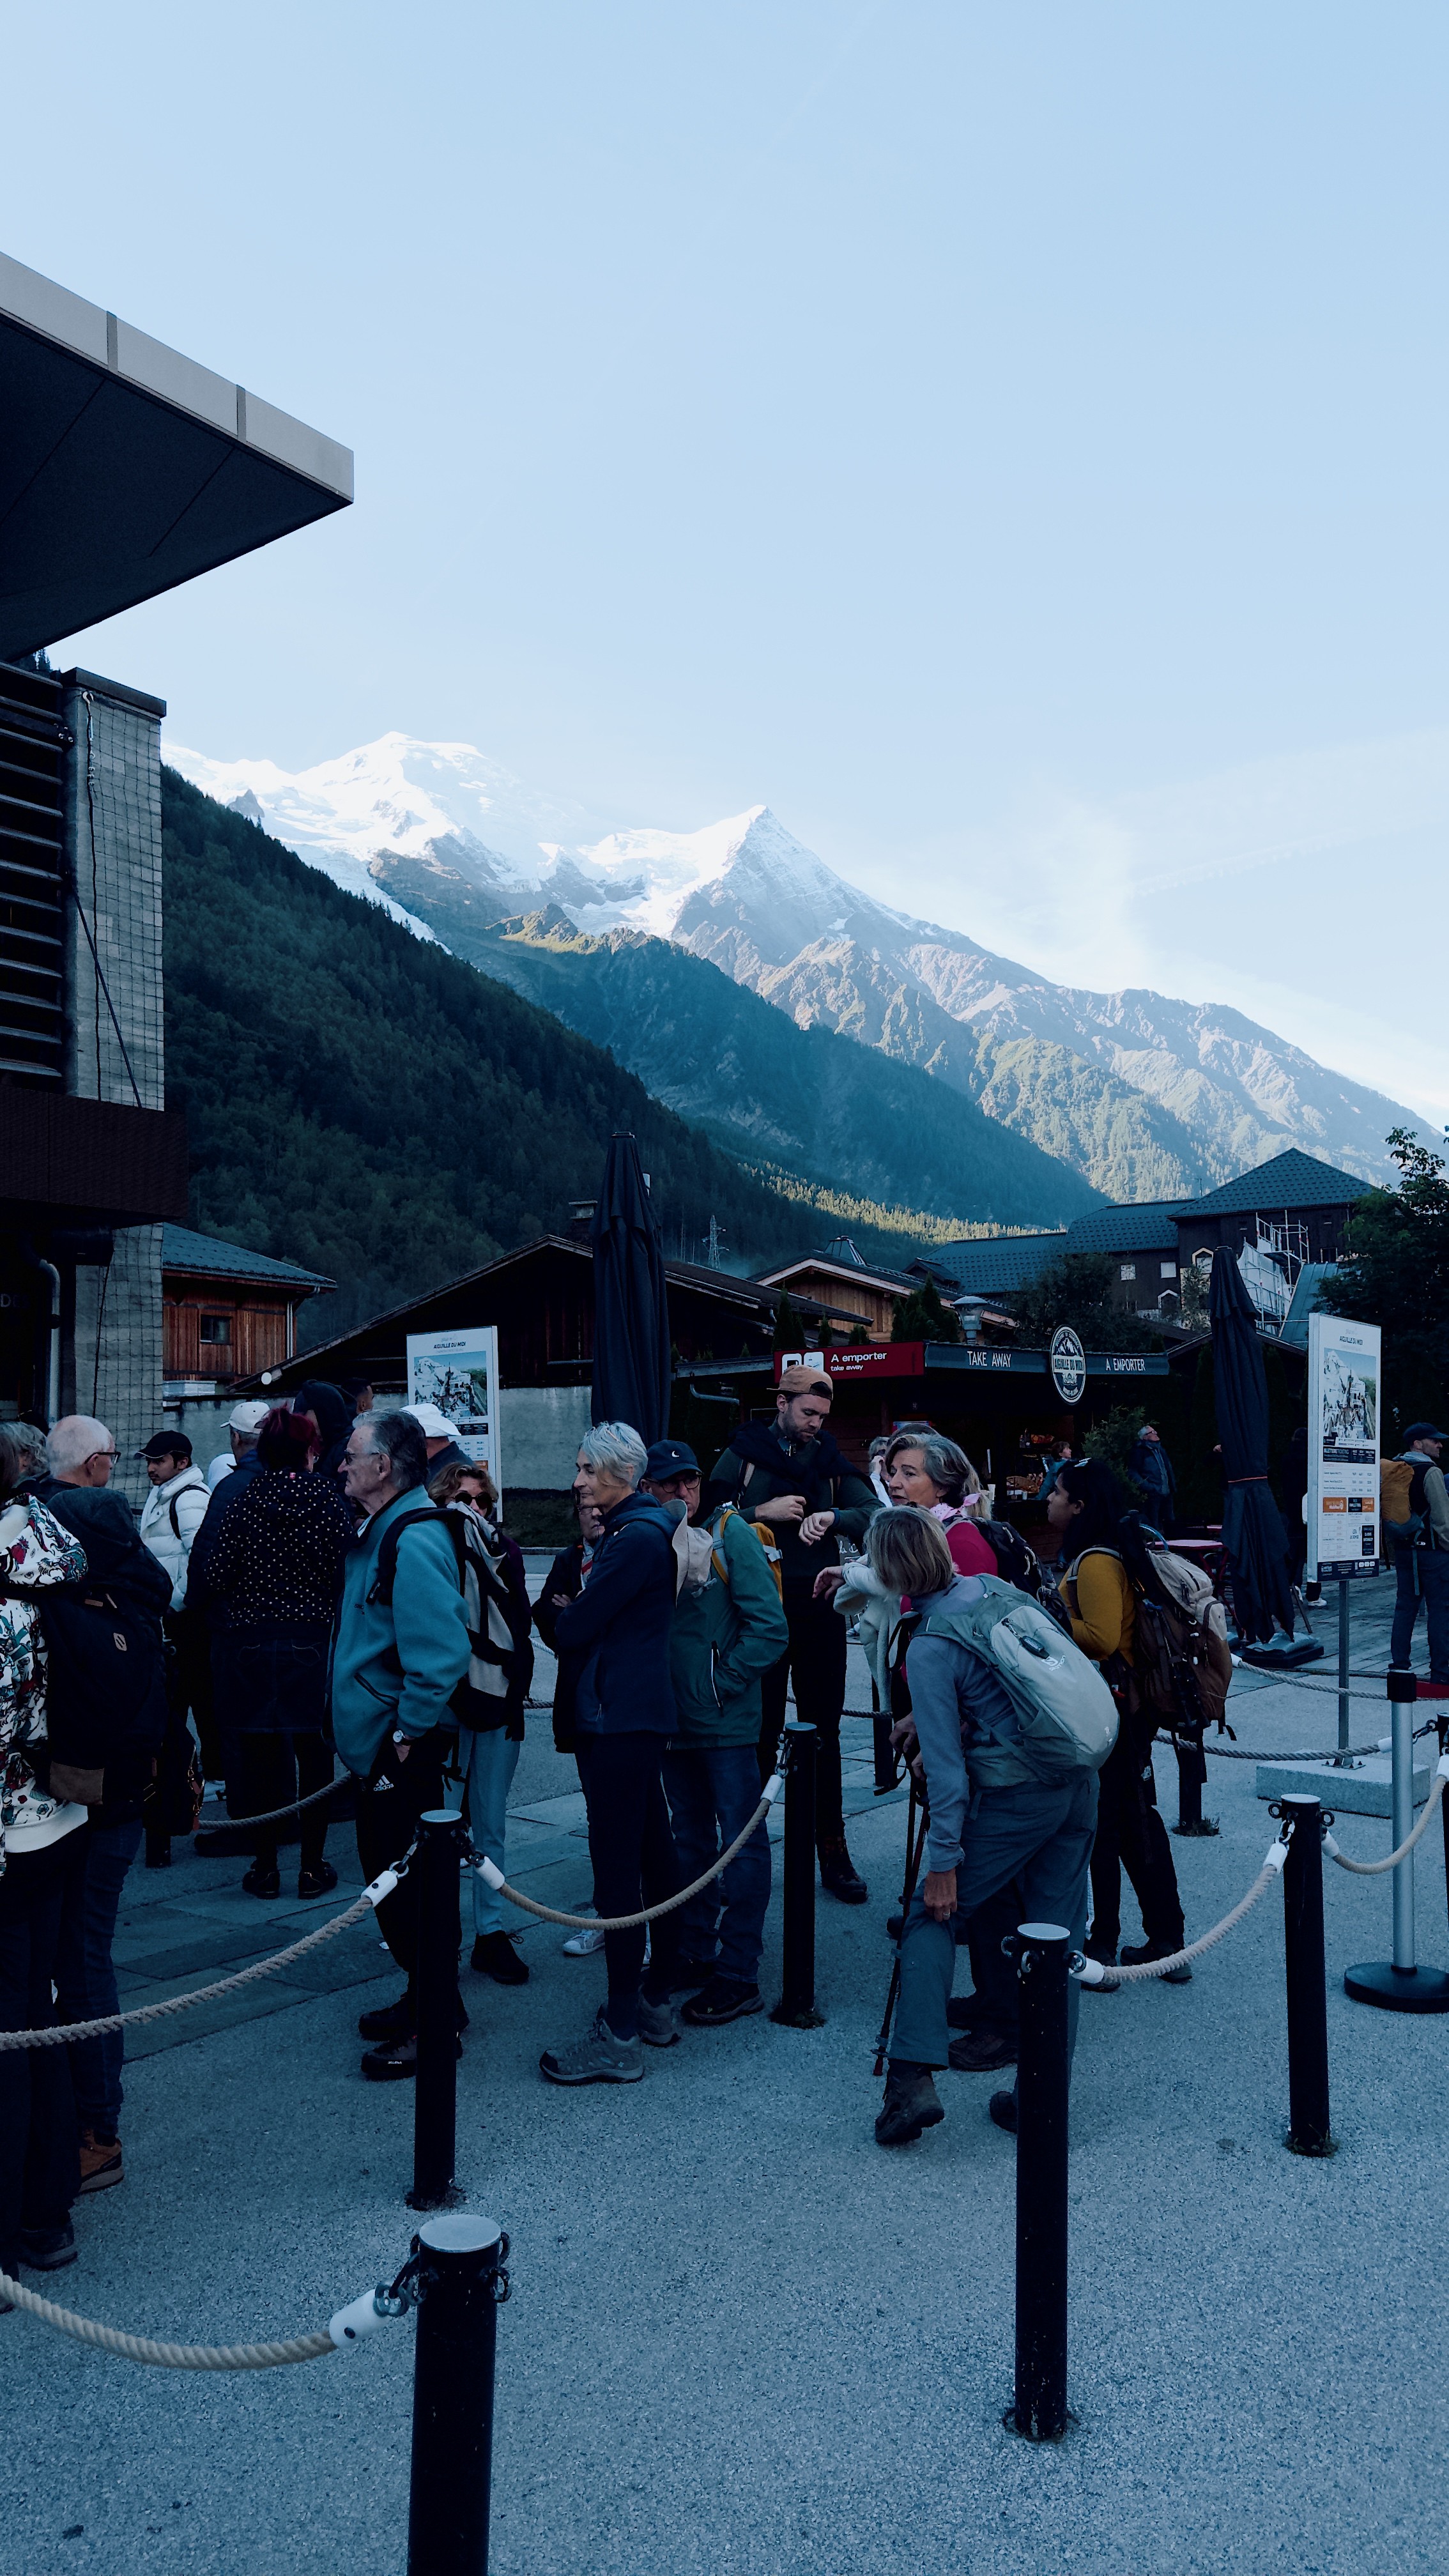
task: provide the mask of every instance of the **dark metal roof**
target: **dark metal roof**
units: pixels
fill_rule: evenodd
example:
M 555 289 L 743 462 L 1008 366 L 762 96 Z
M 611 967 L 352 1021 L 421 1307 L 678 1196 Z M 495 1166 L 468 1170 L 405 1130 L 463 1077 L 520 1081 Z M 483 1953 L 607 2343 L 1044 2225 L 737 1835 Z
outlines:
M 1179 1204 L 1178 1214 L 1186 1220 L 1260 1210 L 1346 1205 L 1363 1196 L 1374 1185 L 1295 1149 L 1289 1149 L 1202 1196 Z
M 1032 1286 L 1047 1264 L 1068 1249 L 1068 1235 L 1060 1230 L 1049 1233 L 973 1239 L 933 1247 L 928 1257 L 933 1268 L 947 1269 L 963 1294 L 982 1295 L 1002 1294 Z
M 1180 1203 L 1175 1201 L 1111 1206 L 1095 1210 L 1073 1221 L 1067 1228 L 1065 1248 L 1068 1253 L 1091 1252 L 1124 1253 L 1176 1252 L 1178 1241 L 1176 1219 Z
M 43 276 L 0 255 L 0 661 L 21 657 L 348 505 L 352 497 L 351 451 Z
M 337 1281 L 300 1266 L 198 1233 L 179 1224 L 165 1223 L 162 1230 L 162 1269 L 168 1271 L 257 1281 L 282 1288 L 289 1287 L 310 1293 L 334 1289 Z

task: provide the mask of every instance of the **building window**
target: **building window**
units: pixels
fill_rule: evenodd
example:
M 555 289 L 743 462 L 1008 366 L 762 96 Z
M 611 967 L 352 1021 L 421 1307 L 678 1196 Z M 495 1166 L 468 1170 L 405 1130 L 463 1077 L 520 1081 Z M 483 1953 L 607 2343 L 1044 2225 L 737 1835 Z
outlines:
M 1134 1282 L 1137 1274 L 1135 1261 L 1125 1261 L 1120 1264 L 1119 1277 L 1122 1282 Z
M 200 1340 L 203 1345 L 229 1345 L 231 1340 L 231 1319 L 228 1315 L 207 1314 L 203 1313 L 200 1318 Z
M 1169 1261 L 1163 1260 L 1160 1265 L 1160 1275 L 1163 1280 L 1174 1279 L 1177 1274 L 1177 1265 L 1175 1261 Z

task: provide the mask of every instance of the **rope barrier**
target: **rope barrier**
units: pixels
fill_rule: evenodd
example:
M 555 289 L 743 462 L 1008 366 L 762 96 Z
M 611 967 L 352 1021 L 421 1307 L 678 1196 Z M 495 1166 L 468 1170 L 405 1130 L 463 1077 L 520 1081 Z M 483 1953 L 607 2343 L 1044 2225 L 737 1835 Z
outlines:
M 783 1777 L 777 1770 L 767 1783 L 758 1806 L 743 1829 L 707 1872 L 687 1887 L 657 1905 L 623 1917 L 601 1920 L 594 1916 L 581 1916 L 552 1909 L 511 1886 L 488 1856 L 472 1853 L 471 1863 L 492 1890 L 523 1911 L 547 1922 L 580 1930 L 617 1931 L 641 1927 L 682 1906 L 709 1886 L 738 1854 L 766 1816 L 783 1786 Z
M 204 1818 L 204 1812 L 198 1815 L 198 1828 L 202 1830 L 249 1830 L 275 1822 L 300 1812 L 328 1797 L 344 1785 L 356 1785 L 355 1775 L 345 1770 L 322 1788 L 275 1810 L 243 1817 L 233 1817 L 226 1810 L 220 1823 Z
M 1324 1850 L 1341 1868 L 1355 1875 L 1365 1876 L 1382 1874 L 1395 1868 L 1410 1854 L 1424 1835 L 1449 1783 L 1449 1755 L 1441 1755 L 1422 1814 L 1404 1841 L 1384 1859 L 1368 1862 L 1354 1860 L 1340 1850 L 1331 1832 L 1325 1833 Z
M 1236 1927 L 1259 1901 L 1269 1884 L 1280 1874 L 1287 1858 L 1287 1839 L 1279 1838 L 1271 1845 L 1260 1872 L 1245 1896 L 1219 1923 L 1193 1943 L 1161 1959 L 1109 1969 L 1088 1958 L 1074 1971 L 1082 1983 L 1113 1992 L 1119 1985 L 1130 1985 L 1160 1979 L 1204 1954 Z
M 0 2051 L 57 2045 L 93 2038 L 182 2012 L 195 2005 L 241 1989 L 271 1975 L 352 1926 L 394 1890 L 405 1870 L 407 1854 L 402 1862 L 383 1872 L 349 1907 L 295 1943 L 230 1976 L 184 1994 L 93 2019 L 37 2029 L 0 2031 Z
M 133 2335 L 79 2315 L 39 2296 L 0 2270 L 0 2298 L 86 2344 L 140 2364 L 180 2370 L 223 2371 L 253 2370 L 287 2366 L 329 2356 L 346 2347 L 328 2330 L 280 2341 L 234 2346 L 181 2345 Z

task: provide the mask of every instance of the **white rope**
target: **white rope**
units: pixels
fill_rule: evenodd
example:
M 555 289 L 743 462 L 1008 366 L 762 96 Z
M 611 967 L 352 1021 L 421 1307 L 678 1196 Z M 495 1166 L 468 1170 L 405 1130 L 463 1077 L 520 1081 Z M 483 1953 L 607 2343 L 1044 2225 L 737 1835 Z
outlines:
M 740 1852 L 768 1813 L 783 1785 L 782 1775 L 776 1771 L 766 1785 L 760 1801 L 744 1828 L 708 1871 L 691 1884 L 661 1903 L 624 1917 L 603 1919 L 566 1913 L 546 1906 L 511 1886 L 489 1857 L 474 1853 L 472 1863 L 488 1886 L 515 1906 L 545 1921 L 583 1931 L 615 1931 L 638 1928 L 685 1904 L 711 1884 Z
M 1079 1974 L 1080 1982 L 1110 1992 L 1117 1987 L 1160 1979 L 1197 1958 L 1221 1941 L 1252 1909 L 1274 1878 L 1280 1874 L 1287 1856 L 1287 1842 L 1280 1838 L 1274 1842 L 1252 1887 L 1227 1916 L 1195 1942 L 1159 1960 L 1109 1968 L 1087 1958 Z M 1094 1967 L 1100 1971 L 1095 1977 L 1090 1973 Z
M 0 2271 L 0 2298 L 84 2343 L 140 2364 L 180 2370 L 229 2371 L 282 2367 L 328 2356 L 345 2347 L 327 2330 L 282 2341 L 234 2346 L 181 2345 L 136 2336 L 91 2320 L 47 2300 Z
M 1449 1783 L 1449 1753 L 1440 1757 L 1422 1814 L 1404 1841 L 1384 1859 L 1368 1862 L 1355 1860 L 1342 1852 L 1331 1832 L 1325 1835 L 1324 1848 L 1330 1858 L 1346 1871 L 1363 1876 L 1383 1874 L 1397 1867 L 1413 1850 L 1425 1833 Z

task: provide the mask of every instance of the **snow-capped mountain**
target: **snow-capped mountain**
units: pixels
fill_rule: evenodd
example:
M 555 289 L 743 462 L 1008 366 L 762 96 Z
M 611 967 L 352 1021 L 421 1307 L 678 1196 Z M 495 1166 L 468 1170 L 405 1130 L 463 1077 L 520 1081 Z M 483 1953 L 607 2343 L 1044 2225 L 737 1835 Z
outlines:
M 790 1014 L 800 1026 L 823 1025 L 926 1069 L 1117 1197 L 1149 1199 L 1212 1184 L 1293 1144 L 1371 1180 L 1389 1176 L 1383 1141 L 1391 1125 L 1415 1126 L 1414 1113 L 1338 1074 L 1227 1006 L 1189 1004 L 1142 989 L 1107 995 L 1055 984 L 953 930 L 889 909 L 847 883 L 761 806 L 690 833 L 611 825 L 608 818 L 532 794 L 474 748 L 393 735 L 295 775 L 265 761 L 218 762 L 168 745 L 168 759 L 199 787 L 246 812 L 305 859 L 444 940 L 462 894 L 474 922 L 545 912 L 551 905 L 587 935 L 647 934 L 687 948 Z

